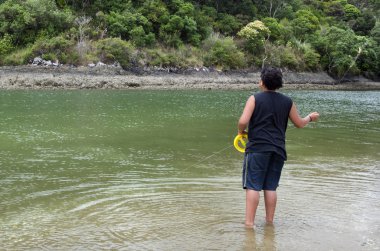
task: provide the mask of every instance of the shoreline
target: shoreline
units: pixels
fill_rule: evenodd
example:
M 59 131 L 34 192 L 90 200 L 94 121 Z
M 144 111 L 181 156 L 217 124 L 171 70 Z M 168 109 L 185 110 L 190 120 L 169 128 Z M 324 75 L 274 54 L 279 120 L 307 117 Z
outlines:
M 81 67 L 59 66 L 58 67 L 25 65 L 12 67 L 8 66 L 0 67 L 0 89 L 5 90 L 13 90 L 24 89 L 28 90 L 55 89 L 118 89 L 122 90 L 127 89 L 156 90 L 183 90 L 190 89 L 213 90 L 252 90 L 258 82 L 260 78 L 260 72 L 249 72 L 245 71 L 233 72 L 226 72 L 194 70 L 177 73 L 170 72 L 170 69 L 141 69 L 137 72 L 133 71 L 126 71 L 119 67 L 113 66 L 91 67 Z M 380 90 L 380 82 L 374 82 L 364 78 L 353 79 L 349 82 L 339 83 L 324 72 L 311 73 L 309 72 L 298 73 L 294 72 L 284 72 L 284 85 L 283 90 Z

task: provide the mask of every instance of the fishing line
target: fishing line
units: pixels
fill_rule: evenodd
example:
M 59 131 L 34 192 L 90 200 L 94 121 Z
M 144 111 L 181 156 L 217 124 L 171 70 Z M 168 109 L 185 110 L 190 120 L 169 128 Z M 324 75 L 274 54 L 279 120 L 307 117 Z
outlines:
M 199 161 L 191 166 L 192 167 L 196 166 L 196 165 L 200 164 L 206 160 L 226 150 L 234 146 L 232 145 L 230 145 L 210 155 Z

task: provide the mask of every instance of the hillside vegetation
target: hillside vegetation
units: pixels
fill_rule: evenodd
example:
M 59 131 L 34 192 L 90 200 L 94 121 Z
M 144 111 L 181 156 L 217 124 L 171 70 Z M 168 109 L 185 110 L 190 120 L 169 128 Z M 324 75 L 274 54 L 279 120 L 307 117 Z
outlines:
M 256 69 L 266 65 L 276 66 L 296 71 L 325 71 L 338 79 L 346 76 L 361 75 L 378 80 L 380 72 L 380 0 L 244 0 L 240 1 L 220 0 L 190 1 L 178 0 L 8 0 L 0 2 L 0 65 L 21 65 L 30 63 L 33 58 L 38 57 L 62 64 L 83 65 L 100 62 L 111 64 L 117 62 L 125 69 L 144 67 L 174 67 L 183 69 L 191 67 L 211 67 L 219 70 Z

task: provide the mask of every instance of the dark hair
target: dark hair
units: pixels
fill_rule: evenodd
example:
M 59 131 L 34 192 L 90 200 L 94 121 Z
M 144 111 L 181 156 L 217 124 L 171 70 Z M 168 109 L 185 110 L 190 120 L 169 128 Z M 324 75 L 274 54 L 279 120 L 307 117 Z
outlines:
M 280 88 L 283 86 L 282 73 L 280 69 L 272 67 L 265 67 L 261 72 L 261 79 L 263 82 L 263 83 L 268 90 L 275 90 Z

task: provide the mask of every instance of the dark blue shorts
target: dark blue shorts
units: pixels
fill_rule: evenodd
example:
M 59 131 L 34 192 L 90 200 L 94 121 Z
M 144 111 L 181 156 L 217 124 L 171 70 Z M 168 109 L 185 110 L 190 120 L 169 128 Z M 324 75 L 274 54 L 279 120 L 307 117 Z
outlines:
M 279 155 L 275 153 L 270 152 L 264 153 L 257 153 L 254 152 L 250 153 L 245 153 L 243 165 L 242 180 L 244 190 L 245 189 L 249 189 L 257 191 L 266 190 L 275 191 L 278 186 L 281 174 L 282 169 L 284 164 L 284 159 Z

